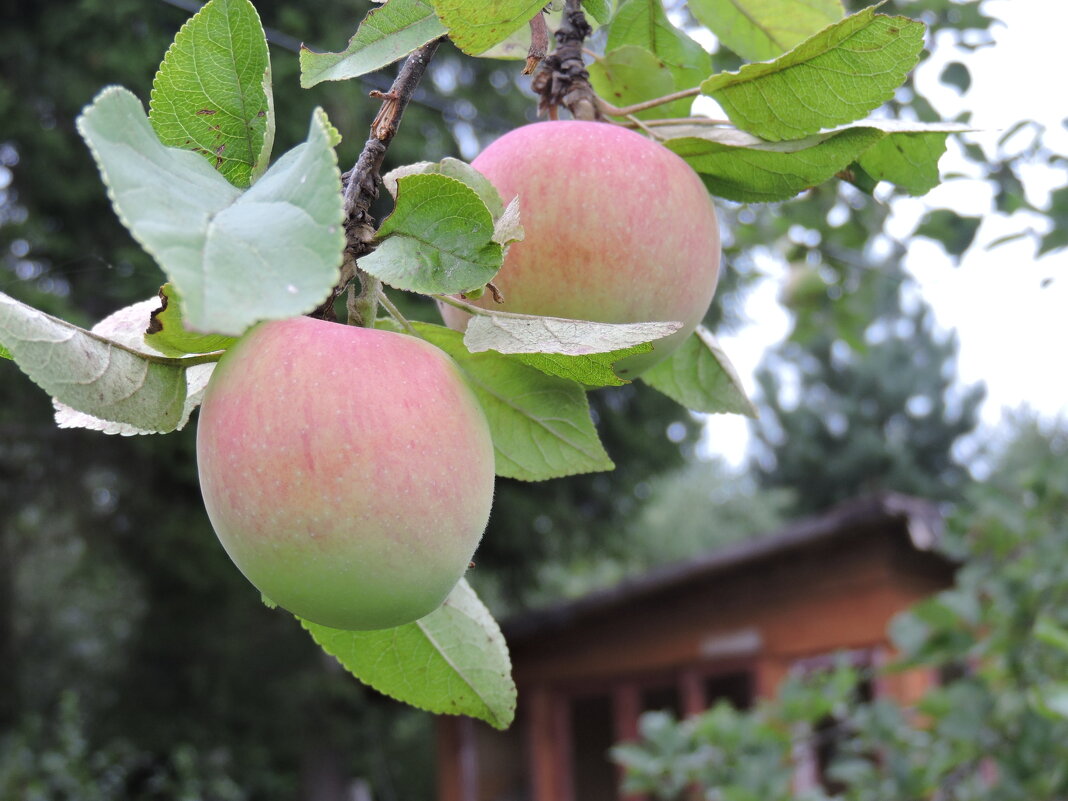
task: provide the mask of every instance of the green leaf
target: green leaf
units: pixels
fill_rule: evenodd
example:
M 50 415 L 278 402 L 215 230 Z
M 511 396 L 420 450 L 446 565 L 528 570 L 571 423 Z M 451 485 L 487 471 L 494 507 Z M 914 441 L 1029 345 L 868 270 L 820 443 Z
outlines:
M 507 38 L 512 32 L 527 24 L 545 5 L 545 0 L 433 0 L 437 15 L 448 31 L 450 37 L 456 46 L 469 55 L 478 55 Z
M 843 17 L 845 13 L 840 0 L 723 0 L 690 0 L 688 7 L 698 21 L 710 29 L 724 45 L 747 61 L 763 61 L 773 59 Z
M 924 24 L 907 18 L 878 15 L 869 7 L 816 34 L 774 61 L 744 65 L 738 72 L 717 74 L 701 83 L 701 91 L 717 100 L 729 117 L 740 128 L 770 141 L 801 138 L 838 125 L 858 120 L 890 98 L 918 61 L 923 45 Z
M 461 714 L 481 719 L 499 729 L 507 728 L 515 717 L 516 693 L 507 646 L 495 620 L 465 580 L 461 580 L 440 608 L 420 620 L 396 628 L 374 631 L 350 631 L 333 629 L 300 619 L 301 624 L 323 650 L 335 657 L 342 666 L 361 681 L 387 696 L 436 714 Z
M 190 354 L 198 354 L 225 351 L 235 342 L 237 338 L 210 334 L 200 334 L 188 331 L 183 324 L 183 317 L 180 299 L 172 284 L 166 284 L 159 290 L 159 300 L 146 327 L 142 328 L 145 344 L 164 355 L 178 357 Z
M 469 164 L 455 158 L 447 157 L 438 162 L 420 162 L 396 168 L 383 176 L 383 183 L 393 198 L 397 199 L 399 179 L 410 175 L 423 174 L 441 174 L 460 180 L 476 192 L 486 205 L 495 220 L 503 214 L 505 209 L 504 204 L 497 190 L 485 176 Z
M 588 66 L 591 84 L 598 95 L 614 105 L 623 107 L 670 94 L 675 91 L 675 79 L 667 65 L 646 49 L 635 45 L 624 45 L 597 59 Z M 660 106 L 637 113 L 633 116 L 644 119 L 661 117 L 665 112 Z
M 485 411 L 491 430 L 495 451 L 496 475 L 528 481 L 539 481 L 568 475 L 614 469 L 600 442 L 591 418 L 585 391 L 575 382 L 546 374 L 522 362 L 521 358 L 494 353 L 471 353 L 464 347 L 462 334 L 442 326 L 414 323 L 418 335 L 445 351 L 459 364 Z
M 941 82 L 956 88 L 960 94 L 965 94 L 971 86 L 971 76 L 968 67 L 963 63 L 954 61 L 947 64 L 943 69 L 940 75 Z
M 156 260 L 182 296 L 188 329 L 237 336 L 258 320 L 287 318 L 312 310 L 337 282 L 344 243 L 340 176 L 321 112 L 314 113 L 307 142 L 286 153 L 244 194 L 227 182 L 201 157 L 189 151 L 165 147 L 157 140 L 137 98 L 125 89 L 114 87 L 104 90 L 79 118 L 77 127 L 92 150 L 120 220 Z
M 462 181 L 443 174 L 431 173 L 406 175 L 397 180 L 397 202 L 392 214 L 383 222 L 377 233 L 380 243 L 375 251 L 359 260 L 361 268 L 395 288 L 430 294 L 460 293 L 484 286 L 500 270 L 504 253 L 503 246 L 494 240 L 495 228 L 491 213 L 477 192 Z
M 679 155 L 698 172 L 713 195 L 741 202 L 769 202 L 789 199 L 805 189 L 826 181 L 849 165 L 862 153 L 881 139 L 883 134 L 876 129 L 859 127 L 785 142 L 766 142 L 736 130 L 699 126 L 673 127 L 657 130 L 667 137 L 661 144 Z M 676 136 L 686 132 L 698 135 Z
M 711 67 L 711 57 L 699 44 L 673 25 L 666 16 L 661 0 L 625 0 L 619 7 L 610 25 L 605 49 L 608 53 L 627 45 L 634 45 L 649 51 L 667 66 L 675 80 L 675 91 L 695 87 L 708 77 Z M 658 108 L 659 117 L 688 116 L 693 99 L 686 98 Z
M 1063 652 L 1068 654 L 1068 630 L 1063 627 L 1054 619 L 1048 616 L 1040 615 L 1033 626 L 1033 633 L 1036 639 Z
M 1051 231 L 1043 236 L 1037 254 L 1039 256 L 1068 246 L 1068 226 L 1062 225 L 1054 225 Z M 1068 218 L 1068 186 L 1063 186 L 1051 191 L 1050 204 L 1045 212 L 1055 220 Z
M 947 134 L 972 130 L 966 126 L 941 123 L 932 124 L 867 118 L 857 123 L 798 140 L 769 142 L 733 128 L 698 124 L 661 125 L 655 130 L 665 146 L 682 156 L 704 179 L 709 191 L 716 195 L 737 201 L 760 202 L 788 199 L 804 189 L 818 184 L 849 168 L 871 181 L 888 180 L 911 192 L 925 191 L 938 182 L 938 164 Z
M 1068 719 L 1068 682 L 1049 682 L 1028 688 L 1028 698 L 1033 708 L 1045 717 L 1052 719 Z
M 640 376 L 641 380 L 691 410 L 706 413 L 736 413 L 755 418 L 758 413 L 745 392 L 738 374 L 712 333 L 701 326 L 668 359 L 655 365 Z
M 950 209 L 937 209 L 927 213 L 921 220 L 913 236 L 924 236 L 940 242 L 948 254 L 959 258 L 971 245 L 982 221 L 981 217 L 960 215 Z
M 923 195 L 940 183 L 938 163 L 946 148 L 946 140 L 949 134 L 968 130 L 962 126 L 948 125 L 944 126 L 932 125 L 923 126 L 924 130 L 910 130 L 910 123 L 901 123 L 898 131 L 883 127 L 888 135 L 862 155 L 859 160 L 860 165 L 868 175 L 877 180 L 890 182 L 912 195 Z
M 648 352 L 653 348 L 649 344 L 644 344 L 625 349 L 599 354 L 572 356 L 539 353 L 531 354 L 517 354 L 516 358 L 523 363 L 531 366 L 548 375 L 556 376 L 574 381 L 587 387 L 620 386 L 630 382 L 619 377 L 614 370 L 614 364 L 630 356 Z
M 666 338 L 679 330 L 683 324 L 674 321 L 619 324 L 481 310 L 469 320 L 464 337 L 465 346 L 474 354 L 491 350 L 507 354 L 559 354 L 571 356 L 581 356 L 610 353 Z
M 155 298 L 120 310 L 87 331 L 28 306 L 0 292 L 0 342 L 21 370 L 56 400 L 59 427 L 88 427 L 115 434 L 164 433 L 184 427 L 213 366 L 200 360 L 169 359 L 153 353 L 141 340 L 152 309 L 159 305 Z
M 6 359 L 13 360 L 13 356 L 7 348 L 0 344 L 0 358 L 4 358 Z
M 181 28 L 154 78 L 149 118 L 162 144 L 197 151 L 237 187 L 245 187 L 266 168 L 273 142 L 274 126 L 268 45 L 257 13 L 250 0 L 211 0 Z
M 585 11 L 593 17 L 596 22 L 602 25 L 606 24 L 611 16 L 612 10 L 610 0 L 582 0 L 582 5 Z
M 336 53 L 317 53 L 302 45 L 299 57 L 301 72 L 300 84 L 304 88 L 309 88 L 323 81 L 336 81 L 354 78 L 381 69 L 447 32 L 435 13 L 432 3 L 427 0 L 390 0 L 385 5 L 371 11 L 361 23 L 343 51 Z

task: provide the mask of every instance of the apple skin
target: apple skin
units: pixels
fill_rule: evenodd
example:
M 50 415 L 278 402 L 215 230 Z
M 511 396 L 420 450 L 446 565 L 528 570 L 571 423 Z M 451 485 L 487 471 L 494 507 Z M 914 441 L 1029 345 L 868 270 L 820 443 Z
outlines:
M 614 323 L 662 321 L 681 321 L 683 329 L 655 345 L 653 351 L 624 359 L 616 368 L 621 377 L 633 377 L 671 354 L 697 326 L 709 307 L 717 282 L 720 257 L 719 229 L 713 204 L 700 178 L 681 158 L 660 145 L 628 129 L 606 123 L 551 120 L 514 129 L 487 147 L 471 164 L 489 179 L 506 203 L 518 194 L 525 239 L 510 246 L 503 267 L 492 282 L 503 292 L 504 304 L 495 303 L 488 292 L 474 303 L 486 309 Z M 466 312 L 438 303 L 447 326 L 463 331 L 469 317 Z
M 387 628 L 411 622 L 435 610 L 463 575 L 487 524 L 494 488 L 494 452 L 484 412 L 453 361 L 442 351 L 414 337 L 300 317 L 257 325 L 223 356 L 209 383 L 198 419 L 197 454 L 201 488 L 208 516 L 224 548 L 241 571 L 269 600 L 310 621 L 334 628 L 357 630 Z

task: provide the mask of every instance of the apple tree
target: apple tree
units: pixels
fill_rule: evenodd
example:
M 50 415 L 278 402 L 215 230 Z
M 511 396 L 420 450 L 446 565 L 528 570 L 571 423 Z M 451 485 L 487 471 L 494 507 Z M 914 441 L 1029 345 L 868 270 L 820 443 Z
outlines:
M 725 204 L 783 202 L 826 182 L 846 181 L 869 193 L 881 181 L 918 195 L 935 186 L 947 137 L 964 126 L 894 119 L 881 112 L 921 57 L 924 24 L 871 6 L 848 15 L 840 2 L 689 3 L 690 30 L 708 30 L 740 58 L 737 68 L 721 69 L 658 0 L 573 0 L 546 6 L 542 0 L 389 0 L 358 22 L 344 51 L 301 53 L 301 85 L 358 79 L 404 60 L 389 88 L 370 92 L 379 107 L 356 163 L 339 166 L 336 151 L 343 132 L 318 108 L 307 121 L 305 141 L 277 157 L 272 151 L 278 122 L 267 37 L 251 0 L 211 0 L 182 27 L 160 65 L 148 103 L 122 87 L 105 87 L 86 107 L 77 124 L 118 218 L 163 273 L 159 293 L 83 328 L 0 293 L 0 353 L 52 397 L 57 425 L 135 437 L 185 428 L 200 405 L 199 460 L 209 515 L 226 548 L 269 603 L 293 611 L 313 639 L 361 681 L 412 706 L 509 725 L 516 705 L 507 649 L 496 622 L 461 575 L 484 525 L 494 475 L 531 483 L 614 468 L 590 416 L 587 391 L 640 381 L 691 411 L 753 414 L 728 357 L 702 322 L 721 268 L 714 198 Z M 545 121 L 506 134 L 471 165 L 452 158 L 406 165 L 382 175 L 383 161 L 428 65 L 446 38 L 470 58 L 504 59 L 529 74 Z M 435 299 L 448 326 L 407 319 L 397 291 Z M 372 210 L 384 186 L 393 210 L 378 220 Z

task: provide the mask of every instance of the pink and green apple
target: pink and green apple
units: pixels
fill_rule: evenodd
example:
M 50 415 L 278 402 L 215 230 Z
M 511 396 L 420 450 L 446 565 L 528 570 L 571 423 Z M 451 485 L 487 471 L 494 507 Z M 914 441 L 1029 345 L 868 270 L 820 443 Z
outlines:
M 471 163 L 492 182 L 506 203 L 518 195 L 525 240 L 511 246 L 503 267 L 492 283 L 504 294 L 504 304 L 496 304 L 488 292 L 475 302 L 482 307 L 520 313 L 615 323 L 674 321 L 684 323 L 681 331 L 655 344 L 652 352 L 631 357 L 616 365 L 619 375 L 631 378 L 671 354 L 696 327 L 708 309 L 717 282 L 720 259 L 719 229 L 713 203 L 699 177 L 679 156 L 636 132 L 608 123 L 573 121 L 538 122 L 513 130 L 491 144 Z M 440 304 L 447 325 L 462 331 L 469 317 L 466 312 Z
M 246 334 L 221 360 L 207 388 L 198 420 L 197 451 L 201 488 L 209 518 L 224 548 L 244 575 L 270 600 L 311 622 L 342 629 L 372 629 L 396 626 L 418 619 L 438 607 L 465 571 L 487 523 L 494 487 L 494 452 L 483 411 L 454 362 L 440 350 L 411 336 L 302 318 L 263 323 Z

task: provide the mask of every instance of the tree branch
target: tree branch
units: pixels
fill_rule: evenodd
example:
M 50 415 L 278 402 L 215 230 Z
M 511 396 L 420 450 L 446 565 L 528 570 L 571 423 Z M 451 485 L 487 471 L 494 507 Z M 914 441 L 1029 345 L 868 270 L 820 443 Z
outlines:
M 557 110 L 562 104 L 576 120 L 600 120 L 602 116 L 598 108 L 595 95 L 589 83 L 589 74 L 583 63 L 583 43 L 592 31 L 582 10 L 580 0 L 567 0 L 561 23 L 555 34 L 557 49 L 542 62 L 542 66 L 532 85 L 532 89 L 540 95 L 539 113 L 546 112 L 555 120 Z
M 382 104 L 370 127 L 370 136 L 352 169 L 343 176 L 346 244 L 341 280 L 329 299 L 316 312 L 316 316 L 332 317 L 334 301 L 343 293 L 354 277 L 360 278 L 360 292 L 351 292 L 348 303 L 349 324 L 372 326 L 376 315 L 380 282 L 359 269 L 357 260 L 374 249 L 375 221 L 369 210 L 379 194 L 382 167 L 388 147 L 398 130 L 402 116 L 442 39 L 437 39 L 417 49 L 408 56 L 388 92 L 372 91 L 369 96 L 383 100 Z
M 531 34 L 531 43 L 528 50 L 527 61 L 521 74 L 530 75 L 541 63 L 547 55 L 549 31 L 545 19 L 543 11 L 539 11 L 530 21 L 529 26 Z

